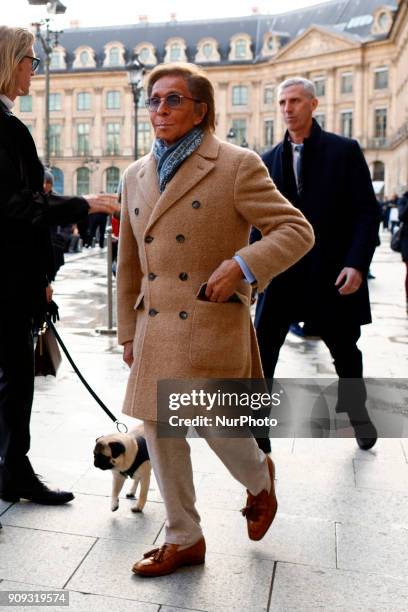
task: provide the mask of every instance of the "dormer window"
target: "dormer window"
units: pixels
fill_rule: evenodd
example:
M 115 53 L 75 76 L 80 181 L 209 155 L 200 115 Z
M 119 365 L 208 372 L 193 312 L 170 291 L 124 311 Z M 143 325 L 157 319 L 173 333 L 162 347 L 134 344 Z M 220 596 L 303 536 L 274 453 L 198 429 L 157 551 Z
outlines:
M 279 35 L 269 32 L 265 34 L 264 39 L 262 51 L 262 56 L 266 57 L 271 56 L 277 53 L 281 46 L 281 40 Z
M 53 49 L 51 56 L 50 63 L 50 69 L 53 70 L 57 70 L 64 69 L 66 68 L 65 57 L 65 51 L 63 47 L 58 46 Z
M 120 63 L 120 58 L 119 49 L 118 47 L 114 47 L 110 49 L 109 54 L 109 65 L 112 66 L 118 66 Z
M 113 67 L 122 66 L 125 64 L 124 55 L 124 49 L 122 44 L 114 41 L 113 41 L 104 46 L 105 56 L 103 65 L 109 67 Z
M 73 68 L 77 69 L 86 68 L 92 68 L 96 67 L 96 65 L 93 48 L 87 47 L 78 47 L 75 52 L 75 59 L 73 64 Z
M 140 42 L 134 50 L 134 53 L 137 54 L 141 62 L 146 65 L 152 65 L 152 66 L 157 64 L 157 59 L 155 54 L 155 50 L 154 46 L 150 43 L 146 42 Z
M 248 60 L 252 59 L 251 44 L 251 37 L 247 34 L 238 34 L 231 38 L 230 47 L 229 60 L 235 61 L 244 60 Z
M 218 49 L 218 44 L 216 40 L 212 38 L 206 38 L 199 41 L 197 45 L 197 52 L 194 60 L 198 63 L 203 63 L 216 62 L 220 61 L 220 55 Z
M 172 62 L 187 61 L 186 50 L 186 44 L 184 40 L 180 38 L 176 39 L 169 39 L 166 44 L 166 52 L 164 60 L 166 62 Z
M 393 11 L 391 7 L 385 6 L 379 6 L 373 15 L 373 24 L 371 30 L 371 34 L 387 34 L 390 30 L 392 24 L 393 16 Z

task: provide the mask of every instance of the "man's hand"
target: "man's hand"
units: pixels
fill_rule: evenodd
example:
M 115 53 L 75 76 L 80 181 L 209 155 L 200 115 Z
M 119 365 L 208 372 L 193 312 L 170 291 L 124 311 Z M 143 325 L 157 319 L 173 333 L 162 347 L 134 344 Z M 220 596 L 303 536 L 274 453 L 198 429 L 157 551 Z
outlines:
M 237 261 L 233 259 L 224 260 L 220 265 L 211 275 L 207 283 L 206 296 L 210 301 L 217 302 L 226 302 L 228 299 L 234 292 L 239 282 L 243 277 L 242 271 Z
M 340 288 L 338 290 L 341 295 L 349 295 L 356 292 L 360 288 L 362 281 L 362 273 L 358 270 L 354 268 L 350 267 L 344 267 L 340 273 L 336 281 L 335 286 Z
M 123 353 L 123 360 L 129 367 L 130 368 L 132 366 L 133 362 L 133 341 L 129 341 L 124 344 Z
M 87 201 L 90 207 L 89 213 L 103 213 L 112 214 L 120 211 L 120 206 L 118 203 L 118 196 L 115 194 L 90 194 L 83 196 Z

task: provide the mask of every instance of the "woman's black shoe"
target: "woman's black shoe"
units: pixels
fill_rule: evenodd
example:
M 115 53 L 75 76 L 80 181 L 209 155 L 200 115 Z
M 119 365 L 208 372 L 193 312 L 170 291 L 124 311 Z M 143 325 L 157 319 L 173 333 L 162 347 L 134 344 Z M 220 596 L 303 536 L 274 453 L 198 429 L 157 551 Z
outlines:
M 269 438 L 255 438 L 259 448 L 264 452 L 267 454 L 271 453 L 271 443 Z

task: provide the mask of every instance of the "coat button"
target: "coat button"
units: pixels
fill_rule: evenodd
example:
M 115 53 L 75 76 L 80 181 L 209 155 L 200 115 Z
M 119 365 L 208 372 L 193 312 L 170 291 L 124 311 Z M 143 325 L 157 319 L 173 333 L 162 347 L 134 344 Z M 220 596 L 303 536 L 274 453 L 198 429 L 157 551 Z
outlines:
M 181 281 L 185 281 L 188 280 L 188 274 L 185 272 L 183 272 L 179 274 L 179 278 Z
M 185 236 L 181 234 L 180 234 L 176 236 L 176 241 L 180 243 L 186 242 L 185 241 Z
M 139 208 L 136 207 L 134 210 L 134 212 L 136 216 L 139 215 Z
M 150 309 L 149 310 L 149 316 L 153 317 L 157 315 L 158 313 L 158 311 L 156 309 L 152 308 Z
M 158 276 L 155 273 L 151 272 L 148 274 L 148 278 L 151 282 L 152 281 Z
M 182 311 L 180 312 L 179 313 L 179 317 L 184 320 L 188 318 L 188 313 L 186 311 Z
M 199 201 L 193 201 L 192 204 L 193 209 L 197 209 L 200 208 L 201 204 Z
M 149 235 L 145 237 L 145 243 L 150 243 L 154 240 L 153 236 L 152 236 Z

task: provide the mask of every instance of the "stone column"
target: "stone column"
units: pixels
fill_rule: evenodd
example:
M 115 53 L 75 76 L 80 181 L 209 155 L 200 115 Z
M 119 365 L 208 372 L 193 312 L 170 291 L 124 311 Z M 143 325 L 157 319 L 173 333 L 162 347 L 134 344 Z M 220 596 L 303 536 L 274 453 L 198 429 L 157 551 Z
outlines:
M 335 75 L 335 69 L 329 69 L 326 74 L 327 74 L 326 99 L 326 130 L 334 132 L 336 131 L 336 119 L 335 114 L 336 110 Z
M 63 143 L 64 157 L 73 157 L 73 132 L 74 128 L 73 117 L 73 89 L 65 89 L 64 94 L 64 102 L 63 106 L 64 114 L 64 126 Z
M 33 135 L 36 145 L 39 158 L 43 159 L 45 151 L 44 149 L 45 135 L 44 133 L 45 129 L 45 96 L 44 91 L 38 91 L 36 95 L 36 116 L 37 116 L 35 133 Z
M 124 115 L 123 122 L 123 133 L 121 134 L 122 154 L 125 155 L 132 156 L 133 152 L 134 134 L 134 106 L 133 95 L 128 86 L 121 91 L 121 95 L 123 100 L 123 111 Z
M 218 137 L 222 140 L 226 140 L 227 133 L 232 126 L 227 124 L 228 104 L 228 82 L 220 82 L 218 85 L 217 97 L 216 102 L 216 112 L 218 115 L 218 122 L 216 130 Z
M 103 136 L 102 132 L 103 128 L 102 118 L 103 106 L 102 94 L 103 90 L 101 87 L 95 87 L 94 90 L 94 109 L 93 132 L 91 142 L 91 154 L 95 157 L 99 157 L 103 155 Z
M 353 121 L 353 135 L 363 146 L 363 137 L 365 133 L 363 122 L 364 118 L 364 111 L 365 105 L 364 98 L 363 67 L 360 65 L 356 65 L 354 70 L 353 93 L 354 102 Z
M 262 144 L 262 120 L 261 95 L 261 83 L 260 79 L 255 81 L 251 81 L 252 90 L 250 92 L 250 100 L 249 126 L 247 139 L 251 147 L 259 149 Z

